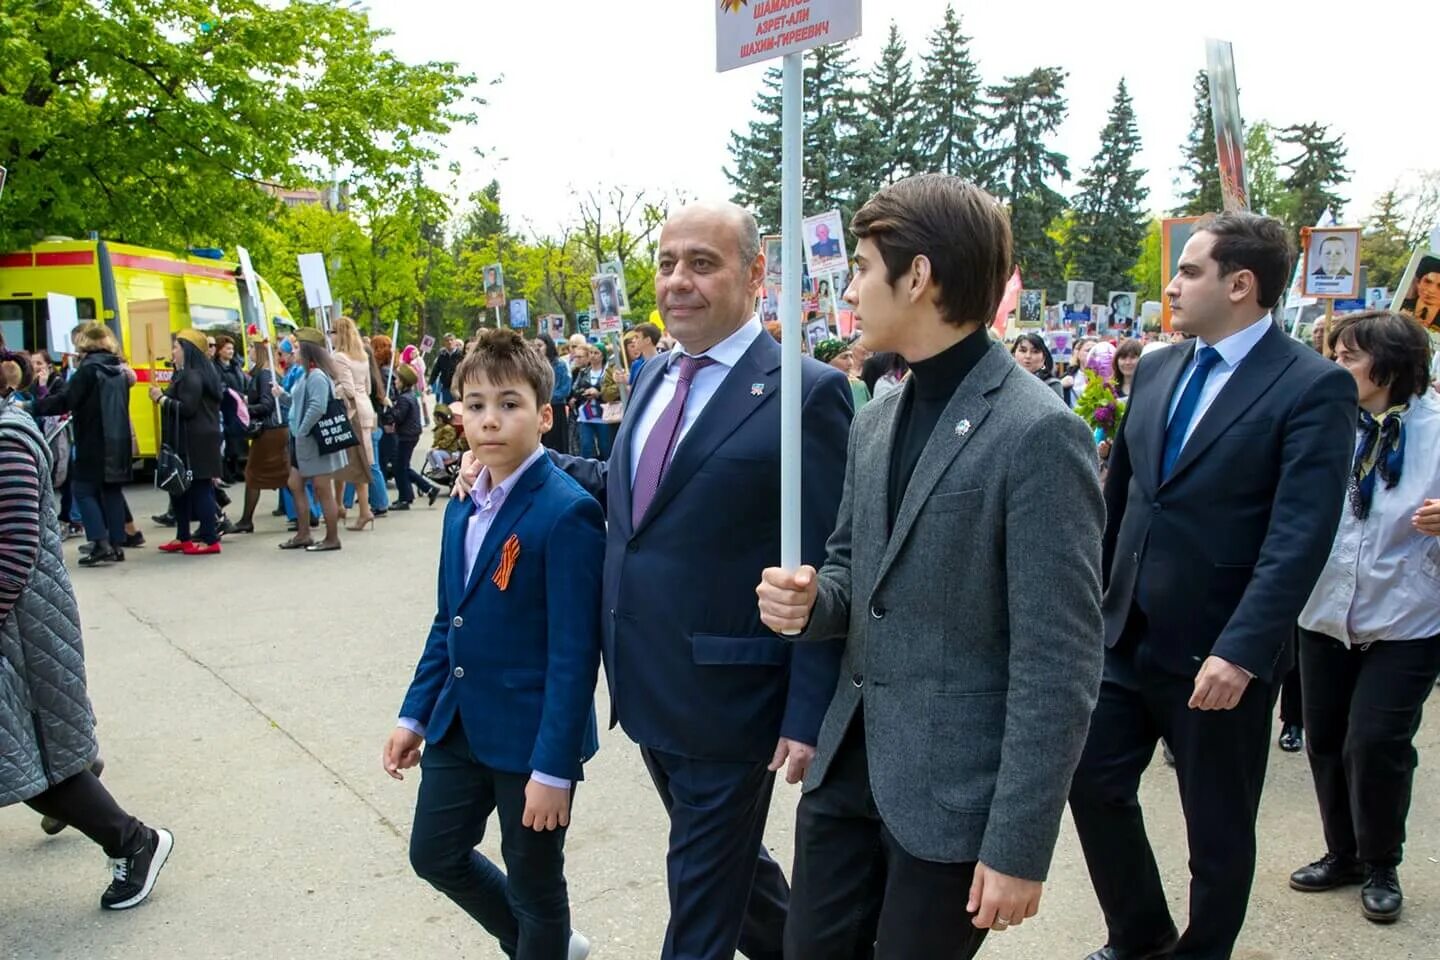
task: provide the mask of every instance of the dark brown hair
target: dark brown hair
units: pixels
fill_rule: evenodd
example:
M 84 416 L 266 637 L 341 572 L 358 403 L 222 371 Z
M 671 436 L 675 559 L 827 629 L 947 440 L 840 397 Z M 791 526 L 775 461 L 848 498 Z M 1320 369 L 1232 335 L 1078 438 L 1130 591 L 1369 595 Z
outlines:
M 924 256 L 930 261 L 932 278 L 939 289 L 936 303 L 945 321 L 957 325 L 969 322 L 986 323 L 994 317 L 1013 267 L 1012 236 L 1007 212 L 988 192 L 956 176 L 924 173 L 881 188 L 853 217 L 850 230 L 860 239 L 869 238 L 878 247 L 886 266 L 888 283 L 893 284 L 909 270 L 916 256 Z
M 1293 246 L 1283 225 L 1276 219 L 1249 213 L 1237 212 L 1208 216 L 1196 224 L 1195 233 L 1210 233 L 1215 239 L 1209 256 L 1218 263 L 1220 277 L 1227 277 L 1240 270 L 1249 270 L 1256 277 L 1259 306 L 1268 310 L 1278 304 L 1288 284 L 1295 259 Z
M 1140 340 L 1133 338 L 1127 338 L 1122 341 L 1117 348 L 1114 357 L 1113 381 L 1119 389 L 1127 389 L 1124 375 L 1121 371 L 1118 362 L 1122 358 L 1134 357 L 1138 359 L 1143 353 L 1143 344 Z
M 1336 318 L 1327 332 L 1327 343 L 1332 354 L 1337 344 L 1343 343 L 1347 349 L 1362 351 L 1370 357 L 1371 366 L 1369 377 L 1377 385 L 1389 388 L 1391 405 L 1397 405 L 1415 396 L 1423 395 L 1430 382 L 1431 347 L 1426 330 L 1410 316 L 1386 310 L 1376 310 L 1347 314 Z
M 652 345 L 658 345 L 661 335 L 659 329 L 651 323 L 646 322 L 637 325 L 633 328 L 630 334 L 632 336 L 642 336 L 650 341 Z
M 457 368 L 452 381 L 451 392 L 457 397 L 463 397 L 465 385 L 483 379 L 494 385 L 524 383 L 535 390 L 537 409 L 547 406 L 554 391 L 555 375 L 550 363 L 533 350 L 516 331 L 508 329 L 486 329 L 478 333 Z

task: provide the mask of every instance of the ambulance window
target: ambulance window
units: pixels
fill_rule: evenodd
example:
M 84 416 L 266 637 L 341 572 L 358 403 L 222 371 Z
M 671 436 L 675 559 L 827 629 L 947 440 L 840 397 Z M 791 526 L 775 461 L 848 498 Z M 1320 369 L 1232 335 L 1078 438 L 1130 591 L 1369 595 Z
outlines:
M 51 350 L 48 335 L 48 302 L 44 299 L 17 299 L 0 301 L 0 341 L 9 348 L 32 352 L 38 350 Z M 82 321 L 91 321 L 97 318 L 95 301 L 91 298 L 80 298 L 76 300 L 77 316 Z
M 238 338 L 241 331 L 241 318 L 239 310 L 196 304 L 192 304 L 190 308 L 191 327 L 210 333 L 226 333 Z

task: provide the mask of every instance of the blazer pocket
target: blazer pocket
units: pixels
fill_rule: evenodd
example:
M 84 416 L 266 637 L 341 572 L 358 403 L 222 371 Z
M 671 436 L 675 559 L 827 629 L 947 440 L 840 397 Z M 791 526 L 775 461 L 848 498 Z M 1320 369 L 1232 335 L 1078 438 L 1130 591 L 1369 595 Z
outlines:
M 537 690 L 545 688 L 546 671 L 538 669 L 524 669 L 516 668 L 501 671 L 501 683 L 506 689 L 521 690 Z
M 980 487 L 953 492 L 934 494 L 926 501 L 925 510 L 930 513 L 942 513 L 964 511 L 973 511 L 980 506 L 984 492 Z
M 985 814 L 989 812 L 995 791 L 1005 728 L 1006 691 L 934 694 L 930 699 L 928 774 L 934 799 L 940 806 L 957 813 Z
M 1274 423 L 1272 418 L 1259 418 L 1261 419 L 1244 420 L 1234 423 L 1221 435 L 1220 439 L 1231 439 L 1248 438 L 1266 435 L 1272 432 Z
M 706 634 L 693 634 L 691 638 L 693 662 L 698 665 L 711 666 L 782 666 L 788 662 L 788 643 L 773 637 L 740 637 Z

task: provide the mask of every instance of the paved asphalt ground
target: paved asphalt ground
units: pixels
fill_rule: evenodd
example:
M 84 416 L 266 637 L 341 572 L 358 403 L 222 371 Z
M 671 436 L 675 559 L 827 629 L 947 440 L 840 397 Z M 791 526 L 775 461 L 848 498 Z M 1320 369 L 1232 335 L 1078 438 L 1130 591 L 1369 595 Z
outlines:
M 26 807 L 0 809 L 0 958 L 199 960 L 203 958 L 501 958 L 501 953 L 462 913 L 411 874 L 405 854 L 417 779 L 391 782 L 378 761 L 432 615 L 440 508 L 390 515 L 371 532 L 347 533 L 339 554 L 280 553 L 283 522 L 268 515 L 274 497 L 266 496 L 255 536 L 226 538 L 223 556 L 188 558 L 157 553 L 166 533 L 143 521 L 150 546 L 130 552 L 123 566 L 74 572 L 85 629 L 91 692 L 99 718 L 106 784 L 134 815 L 174 830 L 177 848 L 149 903 L 127 914 L 102 914 L 97 901 L 109 878 L 103 854 L 73 831 L 47 839 Z M 1440 725 L 1432 715 L 1419 737 L 1421 759 L 1402 881 L 1409 899 L 1403 921 L 1385 929 L 1360 918 L 1356 891 L 1303 896 L 1286 887 L 1288 872 L 1324 852 L 1306 761 L 1274 749 L 1260 825 L 1260 859 L 1248 922 L 1236 960 L 1438 960 L 1440 954 Z M 664 815 L 633 745 L 618 731 L 609 731 L 580 791 L 567 849 L 575 925 L 593 939 L 595 960 L 657 958 L 666 920 Z M 990 940 L 981 955 L 1001 960 L 1079 960 L 1104 941 L 1103 925 L 1067 815 L 1039 918 Z M 1177 915 L 1182 917 L 1186 850 L 1173 774 L 1157 761 L 1143 787 L 1147 817 Z M 766 839 L 782 864 L 790 862 L 797 788 L 779 786 Z M 161 498 L 138 486 L 128 493 L 137 516 L 160 512 Z M 663 584 L 656 584 L 657 610 L 663 610 Z

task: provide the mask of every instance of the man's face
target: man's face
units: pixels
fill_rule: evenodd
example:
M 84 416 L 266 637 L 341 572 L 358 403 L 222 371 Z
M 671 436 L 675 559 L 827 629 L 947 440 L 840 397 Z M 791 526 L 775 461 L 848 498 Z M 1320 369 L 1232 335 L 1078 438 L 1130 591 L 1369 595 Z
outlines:
M 669 333 L 691 354 L 702 353 L 736 331 L 752 313 L 756 297 L 764 277 L 764 257 L 759 255 L 750 263 L 741 262 L 739 224 L 724 208 L 692 207 L 683 209 L 662 228 L 655 283 L 657 304 Z
M 1422 275 L 1418 278 L 1416 287 L 1418 303 L 1432 309 L 1440 306 L 1440 270 Z
M 828 226 L 822 223 L 817 226 L 816 231 L 816 238 L 818 242 L 823 243 L 829 239 L 829 233 Z
M 1321 318 L 1316 320 L 1312 328 L 1312 345 L 1317 352 L 1323 353 L 1326 333 L 1325 320 Z
M 1347 250 L 1345 242 L 1337 238 L 1329 238 L 1322 243 L 1320 251 L 1321 266 L 1326 276 L 1338 276 L 1345 267 L 1347 258 Z
M 549 403 L 539 404 L 533 388 L 527 383 L 494 383 L 484 376 L 464 383 L 462 422 L 466 438 L 472 452 L 481 464 L 508 476 L 530 455 L 539 439 L 553 425 L 553 414 Z
M 866 349 L 873 352 L 897 351 L 901 343 L 905 327 L 904 318 L 909 299 L 897 291 L 888 280 L 888 271 L 879 248 L 870 237 L 865 237 L 858 242 L 855 255 L 855 271 L 842 299 L 852 307 L 856 324 L 862 331 L 862 341 Z M 903 276 L 897 286 L 904 286 Z
M 1236 274 L 1221 278 L 1219 265 L 1211 255 L 1215 239 L 1210 233 L 1202 231 L 1192 235 L 1182 251 L 1177 271 L 1164 292 L 1172 304 L 1172 327 L 1181 333 L 1204 337 L 1223 327 L 1233 308 L 1230 293 Z

